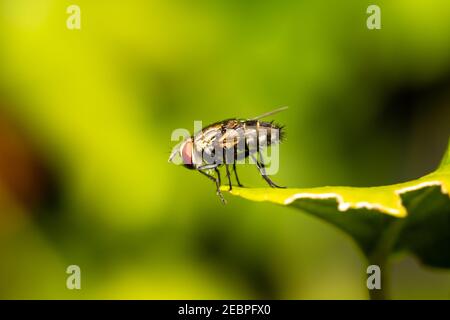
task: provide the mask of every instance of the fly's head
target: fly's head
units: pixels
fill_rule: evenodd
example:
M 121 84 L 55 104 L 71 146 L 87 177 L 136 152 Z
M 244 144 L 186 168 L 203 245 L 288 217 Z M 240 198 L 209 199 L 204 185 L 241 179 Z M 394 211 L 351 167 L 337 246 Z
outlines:
M 182 164 L 185 167 L 189 169 L 196 169 L 193 160 L 193 155 L 194 145 L 192 137 L 189 137 L 174 147 L 168 160 L 170 162 L 178 165 Z

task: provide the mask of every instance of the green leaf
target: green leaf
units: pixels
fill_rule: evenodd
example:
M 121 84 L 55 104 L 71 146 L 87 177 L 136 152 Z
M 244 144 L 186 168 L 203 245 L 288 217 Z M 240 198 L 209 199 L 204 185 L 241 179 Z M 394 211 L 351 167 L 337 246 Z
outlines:
M 391 253 L 402 250 L 407 250 L 413 253 L 425 264 L 432 266 L 450 268 L 450 200 L 449 196 L 450 184 L 450 144 L 447 152 L 438 169 L 432 173 L 415 180 L 399 184 L 368 188 L 346 187 L 293 188 L 284 189 L 268 188 L 243 188 L 233 187 L 231 194 L 254 201 L 262 201 L 271 202 L 279 205 L 292 207 L 316 216 L 338 227 L 352 237 L 363 251 L 370 261 L 385 260 Z M 227 191 L 229 187 L 222 187 L 222 190 Z

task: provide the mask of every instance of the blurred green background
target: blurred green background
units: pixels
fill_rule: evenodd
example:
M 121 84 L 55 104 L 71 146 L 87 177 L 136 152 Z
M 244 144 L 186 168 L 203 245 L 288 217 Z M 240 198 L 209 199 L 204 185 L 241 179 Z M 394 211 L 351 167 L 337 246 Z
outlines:
M 310 187 L 326 185 L 370 186 L 405 181 L 428 173 L 438 165 L 450 134 L 450 4 L 449 0 L 343 1 L 174 1 L 1 0 L 0 5 L 0 298 L 63 299 L 82 298 L 223 299 L 366 299 L 366 263 L 349 238 L 326 223 L 295 210 L 228 197 L 228 205 L 223 206 L 215 195 L 213 184 L 198 173 L 166 163 L 174 142 L 169 141 L 172 130 L 180 127 L 192 131 L 194 119 L 206 124 L 230 117 L 248 118 L 287 104 L 290 109 L 273 117 L 287 128 L 287 141 L 281 145 L 281 168 L 273 181 L 291 187 Z M 395 258 L 391 282 L 393 298 L 450 298 L 450 271 L 422 267 L 413 257 L 402 255 Z M 81 266 L 81 290 L 66 290 L 66 267 L 72 264 Z M 366 8 L 373 3 L 381 7 L 382 30 L 368 30 Z M 66 29 L 67 7 L 73 3 L 81 7 L 81 30 Z M 240 177 L 246 186 L 266 186 L 254 167 L 241 168 Z

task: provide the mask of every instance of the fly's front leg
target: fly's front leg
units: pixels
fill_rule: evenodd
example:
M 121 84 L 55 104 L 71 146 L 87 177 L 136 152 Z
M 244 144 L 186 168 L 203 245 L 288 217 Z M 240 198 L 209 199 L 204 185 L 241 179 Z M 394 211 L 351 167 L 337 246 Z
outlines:
M 253 154 L 251 156 L 255 162 L 258 169 L 261 175 L 268 184 L 273 188 L 285 188 L 287 187 L 279 186 L 272 181 L 267 175 L 265 170 L 264 161 L 262 156 L 260 152 L 259 153 L 259 157 L 261 158 L 262 162 L 259 162 L 255 157 Z
M 225 204 L 226 204 L 226 200 L 224 199 L 223 195 L 220 190 L 220 173 L 217 168 L 216 166 L 215 168 L 214 168 L 217 174 L 217 178 L 201 170 L 198 170 L 199 172 L 207 177 L 211 180 L 215 182 L 216 186 L 216 193 L 219 197 L 222 203 Z

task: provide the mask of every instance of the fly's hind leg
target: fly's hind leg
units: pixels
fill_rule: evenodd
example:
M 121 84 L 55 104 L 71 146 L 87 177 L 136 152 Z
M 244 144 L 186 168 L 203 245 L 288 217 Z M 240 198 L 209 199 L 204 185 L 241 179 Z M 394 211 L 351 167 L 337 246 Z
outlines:
M 200 173 L 204 175 L 211 180 L 216 183 L 216 193 L 219 197 L 222 203 L 225 204 L 226 204 L 226 200 L 225 200 L 221 191 L 220 190 L 221 181 L 220 174 L 220 173 L 216 166 L 215 168 L 214 168 L 217 174 L 217 178 L 201 170 L 198 170 Z
M 233 190 L 232 189 L 232 184 L 230 175 L 229 166 L 228 164 L 225 164 L 227 177 L 228 178 L 229 186 L 229 191 Z
M 253 160 L 254 160 L 259 171 L 261 175 L 268 184 L 273 188 L 286 188 L 286 187 L 275 184 L 267 175 L 265 170 L 264 161 L 260 152 L 259 155 L 261 162 L 258 161 L 253 154 L 251 156 Z
M 244 187 L 240 182 L 240 180 L 239 180 L 236 168 L 236 162 L 234 162 L 233 165 L 233 169 L 237 183 L 239 187 Z

